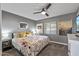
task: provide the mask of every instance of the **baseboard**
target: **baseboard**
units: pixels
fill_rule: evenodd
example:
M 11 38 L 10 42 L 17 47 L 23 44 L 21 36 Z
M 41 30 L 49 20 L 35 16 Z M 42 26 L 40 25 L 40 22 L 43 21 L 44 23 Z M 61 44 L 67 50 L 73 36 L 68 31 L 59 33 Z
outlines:
M 54 41 L 50 41 L 51 43 L 55 43 L 65 45 L 67 46 L 69 44 L 58 42 Z

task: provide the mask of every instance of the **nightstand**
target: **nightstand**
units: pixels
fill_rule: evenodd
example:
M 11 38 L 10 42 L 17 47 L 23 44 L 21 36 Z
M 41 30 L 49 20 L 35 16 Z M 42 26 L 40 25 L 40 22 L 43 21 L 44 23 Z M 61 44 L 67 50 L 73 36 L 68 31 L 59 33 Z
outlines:
M 12 48 L 12 40 L 5 40 L 7 41 L 2 41 L 2 50 L 4 51 Z

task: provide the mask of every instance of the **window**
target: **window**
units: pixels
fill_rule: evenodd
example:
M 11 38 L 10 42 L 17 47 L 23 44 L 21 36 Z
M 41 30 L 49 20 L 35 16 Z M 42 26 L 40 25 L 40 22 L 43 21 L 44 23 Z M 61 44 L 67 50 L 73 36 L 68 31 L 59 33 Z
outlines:
M 51 34 L 56 34 L 56 22 L 52 22 L 54 23 L 51 23 L 51 28 L 50 26 L 51 29 L 50 30 Z
M 44 33 L 47 34 L 56 34 L 56 22 L 55 21 L 53 22 L 46 23 L 43 25 L 45 25 L 44 29 Z
M 27 29 L 28 26 L 27 23 L 23 22 L 20 22 L 20 28 L 23 29 Z
M 50 23 L 45 23 L 45 27 L 44 30 L 45 28 L 44 33 L 46 34 L 50 34 Z
M 77 27 L 77 31 L 79 31 L 79 16 L 77 16 L 76 21 Z

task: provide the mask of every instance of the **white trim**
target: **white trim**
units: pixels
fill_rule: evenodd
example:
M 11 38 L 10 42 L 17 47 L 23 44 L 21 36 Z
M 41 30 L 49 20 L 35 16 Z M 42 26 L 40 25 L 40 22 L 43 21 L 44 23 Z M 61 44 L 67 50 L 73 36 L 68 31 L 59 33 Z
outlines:
M 69 44 L 58 42 L 54 41 L 50 41 L 51 43 L 55 43 L 65 45 L 67 46 Z

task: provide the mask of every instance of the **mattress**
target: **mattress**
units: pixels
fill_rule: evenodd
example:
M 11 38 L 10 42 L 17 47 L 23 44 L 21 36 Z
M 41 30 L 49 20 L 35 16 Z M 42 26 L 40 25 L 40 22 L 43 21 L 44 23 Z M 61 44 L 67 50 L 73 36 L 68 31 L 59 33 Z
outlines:
M 12 39 L 12 43 L 15 48 L 20 51 L 21 51 L 22 54 L 26 55 L 30 55 L 34 56 L 38 54 L 49 42 L 49 38 L 46 36 L 37 35 L 34 35 L 30 36 L 26 37 L 28 38 L 23 38 L 21 39 L 26 39 L 24 40 L 29 42 L 31 43 L 29 44 L 25 47 L 20 43 L 18 43 L 17 38 Z M 27 39 L 28 39 L 29 40 L 27 40 Z

